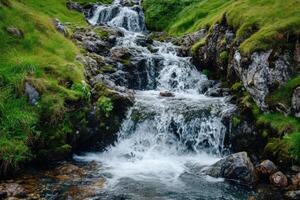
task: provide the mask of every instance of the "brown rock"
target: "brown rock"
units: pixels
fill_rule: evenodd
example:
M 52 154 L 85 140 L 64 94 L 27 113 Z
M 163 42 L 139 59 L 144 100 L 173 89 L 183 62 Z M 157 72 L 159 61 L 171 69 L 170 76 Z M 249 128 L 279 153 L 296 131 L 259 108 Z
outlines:
M 277 172 L 273 174 L 269 177 L 271 184 L 272 184 L 278 187 L 287 187 L 288 185 L 288 180 L 286 176 L 280 171 Z
M 269 160 L 264 160 L 264 161 L 260 163 L 260 164 L 256 166 L 256 170 L 259 174 L 264 175 L 268 175 L 268 176 L 277 172 L 278 170 L 277 166 L 271 161 Z
M 300 186 L 300 173 L 299 173 L 295 175 L 294 174 L 291 178 L 291 181 L 294 186 Z
M 26 198 L 27 195 L 24 189 L 20 184 L 16 183 L 4 183 L 0 185 L 0 191 L 2 194 L 2 196 L 10 197 L 25 198 Z
M 175 95 L 171 92 L 166 91 L 164 92 L 160 92 L 160 94 L 159 95 L 163 97 L 175 97 Z

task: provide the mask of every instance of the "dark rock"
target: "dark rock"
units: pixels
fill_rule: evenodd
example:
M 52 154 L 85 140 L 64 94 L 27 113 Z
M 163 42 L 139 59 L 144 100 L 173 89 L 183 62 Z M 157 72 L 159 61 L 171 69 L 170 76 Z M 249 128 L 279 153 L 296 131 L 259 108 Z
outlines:
M 285 193 L 285 197 L 289 199 L 295 200 L 299 200 L 300 198 L 300 190 L 295 190 L 297 191 L 289 191 Z
M 292 165 L 291 170 L 295 172 L 300 172 L 300 167 L 296 165 Z
M 24 36 L 24 34 L 22 30 L 18 28 L 14 27 L 8 27 L 6 30 L 9 34 L 15 37 L 19 38 L 23 38 Z
M 78 2 L 68 1 L 67 4 L 66 3 L 68 9 L 73 10 L 80 12 L 83 12 L 84 10 L 84 9 Z
M 174 93 L 166 91 L 165 92 L 161 92 L 158 94 L 162 97 L 175 97 Z
M 110 46 L 105 42 L 101 40 L 97 40 L 93 41 L 88 39 L 84 39 L 83 42 L 84 47 L 90 52 L 98 53 L 102 53 L 106 51 L 107 51 L 107 47 Z
M 270 183 L 274 185 L 274 186 L 281 187 L 287 187 L 288 185 L 288 180 L 286 176 L 280 171 L 277 172 L 273 174 L 269 177 Z
M 0 200 L 7 198 L 7 192 L 4 191 L 0 191 Z
M 242 152 L 234 154 L 228 156 L 228 157 L 222 159 L 205 170 L 204 173 L 213 177 L 222 177 L 231 180 L 237 181 L 244 184 L 252 184 L 256 182 L 258 178 L 254 167 L 251 161 L 246 152 Z
M 293 112 L 296 117 L 300 117 L 300 87 L 298 87 L 294 90 L 292 98 L 292 102 L 291 103 Z
M 260 164 L 256 166 L 256 170 L 259 174 L 263 175 L 267 175 L 268 176 L 277 172 L 278 170 L 277 166 L 271 161 L 269 160 L 264 160 L 264 161 L 260 163 Z
M 37 90 L 27 82 L 25 84 L 25 93 L 28 98 L 30 104 L 35 105 L 38 101 L 40 98 L 40 96 Z
M 66 37 L 70 34 L 69 33 L 66 27 L 64 27 L 66 26 L 62 24 L 59 20 L 60 19 L 54 19 L 54 23 L 56 30 L 64 34 L 65 38 Z

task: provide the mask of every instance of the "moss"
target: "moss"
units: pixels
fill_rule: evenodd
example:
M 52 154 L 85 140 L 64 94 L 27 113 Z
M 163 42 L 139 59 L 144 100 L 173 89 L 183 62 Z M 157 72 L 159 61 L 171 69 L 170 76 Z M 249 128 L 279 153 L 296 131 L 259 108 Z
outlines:
M 300 120 L 294 117 L 289 116 L 285 116 L 279 113 L 270 113 L 266 114 L 263 114 L 258 117 L 258 123 L 270 125 L 269 126 L 274 129 L 280 134 L 291 133 L 300 130 Z
M 224 51 L 220 53 L 219 57 L 223 62 L 227 62 L 229 57 L 229 55 L 227 51 Z
M 299 163 L 300 163 L 300 132 L 295 132 L 286 138 L 288 139 L 290 146 L 291 144 L 290 151 L 290 152 L 293 158 Z
M 109 32 L 100 27 L 97 27 L 92 30 L 95 31 L 96 34 L 102 39 L 107 39 L 109 36 Z
M 102 73 L 112 73 L 116 71 L 117 70 L 113 67 L 115 66 L 110 65 L 106 65 L 102 67 L 100 71 Z
M 203 38 L 201 39 L 192 46 L 191 50 L 193 55 L 196 55 L 201 47 L 203 47 L 206 43 L 206 38 Z
M 235 116 L 232 118 L 232 123 L 233 127 L 237 127 L 241 122 L 241 119 L 239 117 Z
M 287 106 L 290 106 L 291 104 L 292 97 L 294 90 L 297 86 L 300 86 L 300 76 L 296 76 L 290 80 L 285 84 L 267 96 L 267 101 L 270 105 L 274 105 L 278 103 L 281 103 Z

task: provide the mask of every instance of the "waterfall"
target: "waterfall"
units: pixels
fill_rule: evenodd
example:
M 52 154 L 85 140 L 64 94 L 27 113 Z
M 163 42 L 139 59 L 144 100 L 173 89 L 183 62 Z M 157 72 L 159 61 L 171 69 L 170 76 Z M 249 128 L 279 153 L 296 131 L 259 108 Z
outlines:
M 224 138 L 228 130 L 222 117 L 236 108 L 228 102 L 226 97 L 214 97 L 204 96 L 209 81 L 206 76 L 197 70 L 188 57 L 181 57 L 178 51 L 179 48 L 171 43 L 154 41 L 151 48 L 156 51 L 151 51 L 137 43 L 138 38 L 147 36 L 142 10 L 139 3 L 130 7 L 122 6 L 120 1 L 115 1 L 113 5 L 99 5 L 93 11 L 94 15 L 87 20 L 93 25 L 104 25 L 120 29 L 124 33 L 123 37 L 118 38 L 115 48 L 129 48 L 134 56 L 132 62 L 143 63 L 146 69 L 145 77 L 137 76 L 138 82 L 137 86 L 131 86 L 135 90 L 135 103 L 128 113 L 127 119 L 123 123 L 118 135 L 118 141 L 112 146 L 108 147 L 105 152 L 88 153 L 83 156 L 76 156 L 75 159 L 82 161 L 95 161 L 101 163 L 102 169 L 107 173 L 111 174 L 108 179 L 110 180 L 109 184 L 114 185 L 119 184 L 125 178 L 142 181 L 156 179 L 167 184 L 175 181 L 186 172 L 191 170 L 190 166 L 205 166 L 213 163 L 222 157 L 224 150 Z M 161 95 L 161 91 L 170 93 L 169 97 Z M 138 63 L 136 67 L 140 67 Z

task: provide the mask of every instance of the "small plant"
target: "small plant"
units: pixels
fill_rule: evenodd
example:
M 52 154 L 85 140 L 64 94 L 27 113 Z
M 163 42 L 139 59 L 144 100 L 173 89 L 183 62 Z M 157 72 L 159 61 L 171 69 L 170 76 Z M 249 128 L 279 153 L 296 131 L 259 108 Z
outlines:
M 72 85 L 71 89 L 78 92 L 82 95 L 83 99 L 87 100 L 88 101 L 90 100 L 91 96 L 90 90 L 90 86 L 84 81 L 80 82 L 82 83 L 76 83 Z
M 111 112 L 112 112 L 113 108 L 113 104 L 111 99 L 107 97 L 103 96 L 102 96 L 98 99 L 97 104 L 97 105 L 107 118 L 109 117 Z
M 220 58 L 223 62 L 227 62 L 229 57 L 229 55 L 227 51 L 222 51 L 224 52 L 221 52 L 219 56 Z
M 241 119 L 239 117 L 235 116 L 232 118 L 232 123 L 233 127 L 237 127 L 241 122 Z

